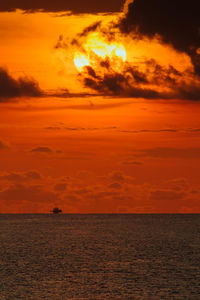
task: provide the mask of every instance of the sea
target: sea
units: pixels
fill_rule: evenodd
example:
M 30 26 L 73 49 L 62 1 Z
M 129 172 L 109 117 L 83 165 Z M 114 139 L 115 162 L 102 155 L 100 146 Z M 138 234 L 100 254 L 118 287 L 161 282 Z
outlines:
M 170 215 L 166 214 L 141 215 L 137 214 L 90 214 L 84 215 L 74 214 L 0 214 L 0 300 L 32 299 L 36 300 L 45 299 L 53 300 L 60 299 L 120 299 L 125 300 L 129 299 L 138 300 L 177 299 L 200 300 L 200 214 L 174 214 Z

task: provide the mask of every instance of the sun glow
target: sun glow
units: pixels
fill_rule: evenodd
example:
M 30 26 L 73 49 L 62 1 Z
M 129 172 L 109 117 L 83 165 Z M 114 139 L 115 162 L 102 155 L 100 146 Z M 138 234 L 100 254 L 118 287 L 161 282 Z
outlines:
M 75 53 L 74 62 L 78 70 L 81 70 L 83 67 L 91 65 L 90 64 L 89 59 L 86 57 L 87 56 L 81 53 L 77 52 Z
M 115 64 L 118 59 L 117 67 L 119 67 L 119 59 L 121 63 L 125 62 L 127 58 L 126 50 L 122 43 L 114 42 L 109 43 L 99 36 L 98 33 L 92 33 L 88 38 L 86 42 L 83 46 L 83 52 L 79 51 L 75 53 L 74 58 L 74 63 L 78 71 L 82 71 L 83 68 L 87 66 L 96 66 L 99 61 L 102 61 L 107 59 L 107 57 L 111 63 Z

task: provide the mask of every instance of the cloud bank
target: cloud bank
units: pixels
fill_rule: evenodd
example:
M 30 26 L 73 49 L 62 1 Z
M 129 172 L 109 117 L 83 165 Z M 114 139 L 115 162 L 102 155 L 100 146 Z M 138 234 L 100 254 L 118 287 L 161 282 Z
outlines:
M 37 170 L 32 170 L 21 172 L 15 171 L 1 174 L 0 198 L 0 202 L 5 211 L 8 209 L 14 212 L 18 212 L 20 207 L 25 211 L 49 212 L 55 205 L 61 207 L 64 212 L 79 213 L 127 213 L 161 213 L 165 212 L 172 213 L 178 213 L 188 211 L 195 211 L 195 206 L 199 212 L 199 189 L 196 189 L 194 183 L 188 182 L 187 178 L 175 178 L 168 180 L 155 182 L 154 184 L 143 183 L 137 184 L 134 178 L 120 171 L 114 171 L 101 177 L 97 177 L 92 173 L 89 175 L 94 179 L 90 183 L 85 181 L 85 176 L 90 174 L 85 170 L 74 176 L 52 177 L 43 175 Z
M 86 0 L 82 1 L 78 0 L 67 0 L 69 1 L 63 0 L 52 1 L 46 0 L 37 0 L 33 1 L 21 0 L 15 1 L 17 0 L 11 0 L 7 1 L 1 1 L 0 6 L 0 11 L 14 11 L 17 9 L 21 9 L 27 12 L 35 12 L 39 11 L 48 12 L 71 11 L 74 13 L 86 13 L 117 12 L 121 10 L 123 2 L 122 0 L 114 0 L 104 1 L 106 0 L 96 2 L 92 0 Z

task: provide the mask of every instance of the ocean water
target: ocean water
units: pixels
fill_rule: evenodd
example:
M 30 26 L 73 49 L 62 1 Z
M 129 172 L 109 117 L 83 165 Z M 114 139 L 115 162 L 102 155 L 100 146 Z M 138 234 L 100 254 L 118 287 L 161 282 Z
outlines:
M 153 300 L 160 299 L 177 299 L 200 300 L 200 215 L 54 215 L 36 215 L 0 215 L 0 300 L 9 299 L 33 299 L 37 300 L 44 299 L 120 299 L 124 300 L 129 299 Z

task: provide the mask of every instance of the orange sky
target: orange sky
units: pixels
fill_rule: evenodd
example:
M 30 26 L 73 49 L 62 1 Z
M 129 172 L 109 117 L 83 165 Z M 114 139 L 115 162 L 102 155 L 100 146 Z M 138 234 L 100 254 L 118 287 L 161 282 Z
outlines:
M 101 15 L 86 14 L 62 16 L 58 14 L 45 13 L 24 14 L 20 11 L 8 13 L 0 13 L 0 67 L 6 68 L 12 78 L 28 76 L 38 82 L 42 90 L 48 93 L 49 97 L 17 97 L 5 100 L 0 94 L 0 213 L 40 213 L 49 212 L 55 205 L 61 207 L 65 213 L 195 213 L 200 212 L 199 198 L 200 194 L 198 174 L 200 165 L 200 128 L 199 119 L 200 107 L 198 101 L 169 99 L 148 99 L 110 95 L 89 96 L 84 93 L 98 94 L 87 87 L 84 87 L 74 63 L 74 52 L 78 50 L 71 46 L 70 41 L 86 27 L 97 21 L 108 22 L 117 18 L 117 14 Z M 136 65 L 142 70 L 144 61 L 154 59 L 165 68 L 170 65 L 180 71 L 186 83 L 190 80 L 188 70 L 192 69 L 190 58 L 185 54 L 180 54 L 170 46 L 161 45 L 157 38 L 150 42 L 148 39 L 136 40 L 120 35 L 120 40 L 127 52 L 127 63 Z M 61 34 L 67 47 L 54 48 Z M 68 97 L 57 97 L 65 89 L 69 91 Z M 163 82 L 155 88 L 165 89 Z M 97 68 L 97 77 L 100 74 Z M 152 81 L 151 86 L 156 84 Z

